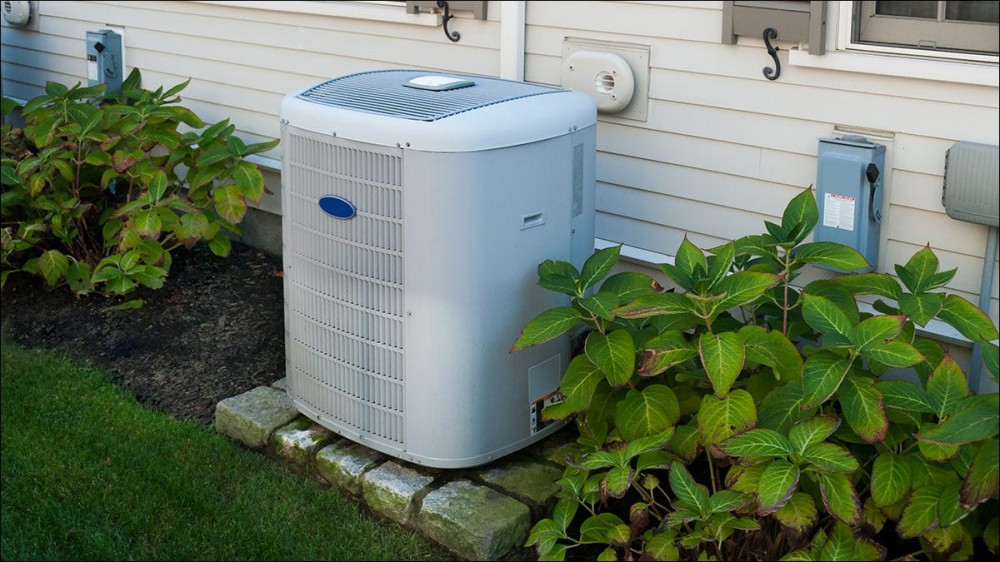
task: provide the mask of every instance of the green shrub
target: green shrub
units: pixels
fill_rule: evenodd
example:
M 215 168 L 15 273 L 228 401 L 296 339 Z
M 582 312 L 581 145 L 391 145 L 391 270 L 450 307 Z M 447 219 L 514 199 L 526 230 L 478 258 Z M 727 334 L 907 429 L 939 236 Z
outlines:
M 984 346 L 987 369 L 997 379 L 997 328 L 985 314 L 959 296 L 938 292 L 956 273 L 942 270 L 929 246 L 895 269 L 900 281 L 881 273 L 852 274 L 814 281 L 799 290 L 792 282 L 807 263 L 852 271 L 868 265 L 857 251 L 832 242 L 804 242 L 817 223 L 818 213 L 811 189 L 792 199 L 779 224 L 766 223 L 767 234 L 747 236 L 704 252 L 685 239 L 673 263 L 660 266 L 678 289 L 666 292 L 650 277 L 630 271 L 609 276 L 620 255 L 617 247 L 597 251 L 579 271 L 569 263 L 546 261 L 539 266 L 539 285 L 571 296 L 571 306 L 547 310 L 527 324 L 512 351 L 550 340 L 583 324 L 588 330 L 583 353 L 573 358 L 560 382 L 564 400 L 543 410 L 546 418 L 575 418 L 582 450 L 560 480 L 560 499 L 551 516 L 535 524 L 528 540 L 545 560 L 562 560 L 569 549 L 584 545 L 603 550 L 598 559 L 704 559 L 873 560 L 911 556 L 957 560 L 970 558 L 978 541 L 996 555 L 998 536 L 998 394 L 972 395 L 962 370 L 939 343 L 918 336 L 915 328 L 937 317 Z M 913 381 L 880 377 L 892 368 L 913 368 Z M 857 296 L 874 294 L 876 314 L 859 311 Z
M 249 201 L 260 202 L 265 190 L 261 172 L 243 157 L 273 148 L 278 141 L 247 145 L 232 133 L 236 128 L 226 120 L 208 127 L 196 114 L 181 105 L 177 94 L 187 86 L 187 81 L 169 89 L 145 90 L 140 87 L 141 76 L 136 69 L 123 83 L 120 95 L 103 96 L 104 85 L 67 87 L 50 81 L 44 94 L 29 101 L 22 109 L 23 129 L 6 124 L 6 117 L 17 105 L 9 99 L 3 99 L 2 220 L 2 284 L 16 270 L 40 275 L 52 286 L 64 282 L 78 295 L 98 290 L 107 294 L 126 294 L 140 285 L 161 288 L 171 265 L 171 250 L 205 241 L 216 255 L 227 256 L 231 247 L 227 232 L 237 235 Z

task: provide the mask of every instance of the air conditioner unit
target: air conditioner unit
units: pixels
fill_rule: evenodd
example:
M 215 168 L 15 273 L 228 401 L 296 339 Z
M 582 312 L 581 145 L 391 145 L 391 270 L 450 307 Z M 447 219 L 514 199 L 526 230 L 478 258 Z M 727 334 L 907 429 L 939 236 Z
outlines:
M 347 438 L 403 460 L 439 468 L 460 468 L 487 463 L 541 439 L 559 427 L 540 418 L 542 406 L 559 400 L 557 389 L 571 352 L 568 336 L 512 354 L 508 351 L 525 324 L 544 309 L 568 304 L 566 300 L 537 286 L 536 265 L 547 259 L 572 261 L 579 268 L 594 249 L 595 106 L 586 96 L 558 88 L 486 77 L 405 70 L 362 72 L 330 80 L 285 96 L 281 107 L 283 246 L 287 388 L 297 408 L 316 422 Z

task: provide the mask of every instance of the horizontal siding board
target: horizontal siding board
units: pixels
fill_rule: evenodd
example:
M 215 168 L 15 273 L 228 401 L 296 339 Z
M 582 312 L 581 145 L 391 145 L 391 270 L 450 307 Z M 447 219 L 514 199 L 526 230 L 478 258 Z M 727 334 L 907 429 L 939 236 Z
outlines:
M 894 205 L 889 211 L 886 226 L 889 239 L 917 245 L 931 244 L 935 248 L 939 248 L 946 251 L 979 257 L 983 255 L 986 243 L 987 226 L 953 219 L 946 214 Z M 920 224 L 920 228 L 912 227 Z
M 958 268 L 955 277 L 943 290 L 948 293 L 959 292 L 973 303 L 977 303 L 982 274 L 983 258 L 941 250 L 932 244 L 932 250 L 939 259 L 941 271 Z M 887 246 L 885 254 L 882 258 L 883 263 L 889 264 L 888 271 L 893 272 L 892 264 L 904 264 L 918 251 L 925 246 L 890 240 Z M 998 299 L 997 286 L 995 282 L 991 295 L 992 299 Z M 996 261 L 994 263 L 994 274 L 997 275 Z
M 596 217 L 596 237 L 614 242 L 624 243 L 634 247 L 667 255 L 674 255 L 685 237 L 699 248 L 710 248 L 726 242 L 726 240 L 713 236 L 708 236 L 645 222 L 631 217 L 617 215 L 605 212 L 599 212 Z
M 892 205 L 900 205 L 921 210 L 939 213 L 944 212 L 944 208 L 942 204 L 942 184 L 943 178 L 939 175 L 932 175 L 896 168 L 893 172 L 891 187 L 888 193 L 889 200 Z
M 607 33 L 617 36 L 619 41 L 628 41 L 635 38 L 669 37 L 702 42 L 717 42 L 721 40 L 721 10 L 699 8 L 693 3 L 689 5 L 644 5 L 604 1 L 570 3 L 557 1 L 534 1 L 526 2 L 526 21 L 529 26 L 535 25 L 561 28 L 566 30 Z

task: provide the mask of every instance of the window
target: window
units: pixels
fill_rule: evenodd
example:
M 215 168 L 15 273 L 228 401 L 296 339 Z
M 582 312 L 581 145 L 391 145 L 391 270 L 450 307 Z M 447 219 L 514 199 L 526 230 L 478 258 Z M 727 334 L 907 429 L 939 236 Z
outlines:
M 1000 28 L 998 16 L 1000 12 L 1000 1 L 865 1 L 854 3 L 854 19 L 852 27 L 852 42 L 933 51 L 996 54 L 1000 51 Z

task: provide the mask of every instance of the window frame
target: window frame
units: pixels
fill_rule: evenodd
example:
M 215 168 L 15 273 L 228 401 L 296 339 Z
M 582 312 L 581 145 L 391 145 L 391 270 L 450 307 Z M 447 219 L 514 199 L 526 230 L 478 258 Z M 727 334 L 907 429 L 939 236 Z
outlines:
M 936 2 L 937 12 L 937 19 L 914 18 L 875 14 L 875 1 L 851 2 L 852 17 L 851 26 L 851 42 L 859 44 L 901 48 L 926 53 L 955 53 L 960 56 L 969 55 L 983 55 L 990 56 L 993 52 L 982 49 L 984 43 L 996 41 L 998 28 L 991 24 L 964 22 L 943 19 L 944 2 Z M 945 45 L 937 49 L 922 48 L 912 42 L 914 37 L 921 37 Z

